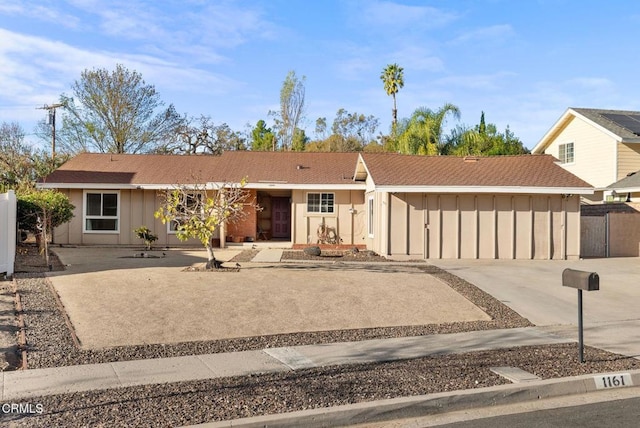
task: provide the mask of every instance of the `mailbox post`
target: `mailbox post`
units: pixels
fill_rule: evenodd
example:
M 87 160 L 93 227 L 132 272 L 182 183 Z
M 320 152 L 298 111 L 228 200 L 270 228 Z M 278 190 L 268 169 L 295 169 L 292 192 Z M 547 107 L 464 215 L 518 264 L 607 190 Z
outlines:
M 582 291 L 595 291 L 599 290 L 599 277 L 597 273 L 577 270 L 566 268 L 562 274 L 562 285 L 567 287 L 576 288 L 578 291 L 578 325 L 579 347 L 579 357 L 580 363 L 584 363 L 583 328 Z

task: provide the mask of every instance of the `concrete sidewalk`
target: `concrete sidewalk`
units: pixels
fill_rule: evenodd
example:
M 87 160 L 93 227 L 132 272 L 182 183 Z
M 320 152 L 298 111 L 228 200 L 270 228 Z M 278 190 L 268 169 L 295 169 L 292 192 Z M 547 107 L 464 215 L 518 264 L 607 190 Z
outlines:
M 7 372 L 0 375 L 1 400 L 5 402 L 29 397 L 142 385 L 188 381 L 292 370 L 324 366 L 389 361 L 427 356 L 469 352 L 520 346 L 566 343 L 571 341 L 534 327 L 398 338 L 268 349 L 262 350 L 130 361 Z

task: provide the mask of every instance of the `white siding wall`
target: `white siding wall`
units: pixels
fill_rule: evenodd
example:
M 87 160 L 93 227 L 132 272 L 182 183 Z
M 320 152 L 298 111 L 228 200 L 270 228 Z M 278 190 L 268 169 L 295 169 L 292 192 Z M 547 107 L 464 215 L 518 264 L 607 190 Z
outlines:
M 564 168 L 595 187 L 605 187 L 617 180 L 617 143 L 614 138 L 579 118 L 573 118 L 569 124 L 562 130 L 550 145 L 546 148 L 545 153 L 559 158 L 559 145 L 574 142 L 574 164 L 561 164 Z
M 618 168 L 616 181 L 625 177 L 629 172 L 635 172 L 640 170 L 640 143 L 632 143 L 630 144 L 618 143 Z

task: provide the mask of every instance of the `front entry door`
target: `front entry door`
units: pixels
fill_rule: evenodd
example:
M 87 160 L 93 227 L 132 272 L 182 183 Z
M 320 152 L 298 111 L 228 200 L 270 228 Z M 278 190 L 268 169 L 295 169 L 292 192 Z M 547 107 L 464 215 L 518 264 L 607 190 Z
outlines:
M 290 238 L 291 228 L 291 206 L 288 198 L 277 197 L 272 199 L 272 234 L 273 238 Z

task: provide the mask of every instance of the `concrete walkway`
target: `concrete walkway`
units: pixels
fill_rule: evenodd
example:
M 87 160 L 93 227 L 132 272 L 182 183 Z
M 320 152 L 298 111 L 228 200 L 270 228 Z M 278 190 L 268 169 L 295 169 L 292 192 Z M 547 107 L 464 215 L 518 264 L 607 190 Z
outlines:
M 278 248 L 269 248 L 263 249 L 252 259 L 252 262 L 261 263 L 276 263 L 280 262 L 284 251 L 284 249 Z
M 5 372 L 0 377 L 1 401 L 5 402 L 37 396 L 105 389 L 130 386 L 188 381 L 292 370 L 325 366 L 390 361 L 436 355 L 470 352 L 511 347 L 565 343 L 571 341 L 534 327 L 527 328 L 481 331 L 464 333 L 409 337 L 267 349 L 263 350 L 117 362 L 98 364 Z

